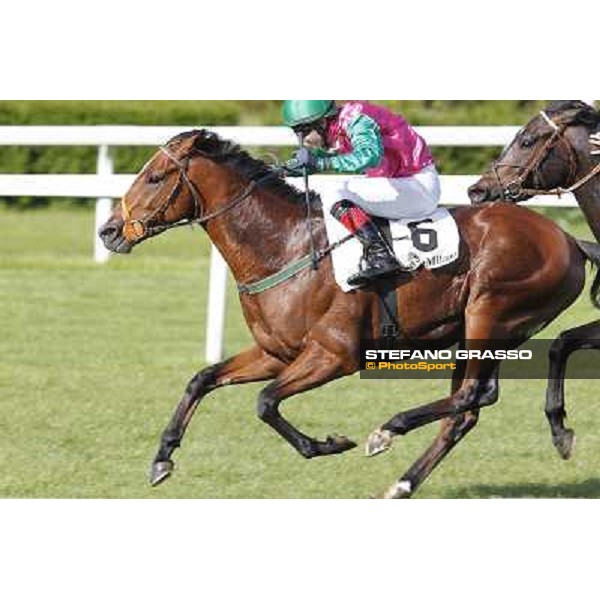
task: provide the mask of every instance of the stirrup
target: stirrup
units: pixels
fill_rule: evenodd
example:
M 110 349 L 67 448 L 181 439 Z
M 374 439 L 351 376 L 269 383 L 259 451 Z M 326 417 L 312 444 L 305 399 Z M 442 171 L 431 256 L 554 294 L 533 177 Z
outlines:
M 404 270 L 401 264 L 396 260 L 392 261 L 390 260 L 387 266 L 378 268 L 372 267 L 370 269 L 367 262 L 366 269 L 361 266 L 359 272 L 353 275 L 347 279 L 348 285 L 357 287 L 358 286 L 362 286 L 367 284 L 373 280 L 382 277 L 389 276 Z

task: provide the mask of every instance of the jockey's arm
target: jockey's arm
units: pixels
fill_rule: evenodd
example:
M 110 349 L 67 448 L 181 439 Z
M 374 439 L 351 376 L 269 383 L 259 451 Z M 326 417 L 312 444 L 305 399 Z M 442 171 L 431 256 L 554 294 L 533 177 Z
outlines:
M 375 167 L 381 162 L 384 152 L 382 140 L 379 126 L 373 119 L 366 115 L 359 115 L 348 127 L 347 133 L 352 145 L 352 151 L 344 154 L 336 154 L 318 157 L 317 162 L 319 171 L 326 171 L 330 170 L 342 173 L 362 173 L 367 169 Z

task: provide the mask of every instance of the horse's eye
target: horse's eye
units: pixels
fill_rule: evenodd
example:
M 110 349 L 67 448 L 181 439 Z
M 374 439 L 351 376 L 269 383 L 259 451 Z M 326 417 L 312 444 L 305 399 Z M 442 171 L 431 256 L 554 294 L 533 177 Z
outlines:
M 522 138 L 521 142 L 521 146 L 525 148 L 528 148 L 534 145 L 535 141 L 535 139 L 531 136 L 527 135 Z
M 164 179 L 165 175 L 164 171 L 153 171 L 148 174 L 147 178 L 147 182 L 150 184 L 154 185 L 159 183 Z

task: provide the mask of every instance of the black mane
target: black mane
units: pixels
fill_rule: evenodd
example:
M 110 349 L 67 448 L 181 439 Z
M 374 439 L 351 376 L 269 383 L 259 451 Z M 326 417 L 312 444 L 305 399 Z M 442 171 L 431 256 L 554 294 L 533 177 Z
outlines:
M 593 107 L 579 100 L 563 100 L 550 103 L 546 110 L 547 114 L 551 117 L 556 116 L 556 117 L 567 116 L 561 121 L 569 124 L 580 124 L 592 129 L 597 128 L 600 124 L 600 112 L 596 111 Z
M 253 157 L 234 142 L 222 138 L 214 132 L 204 129 L 196 129 L 179 134 L 170 140 L 167 145 L 175 144 L 194 137 L 193 153 L 204 156 L 217 163 L 229 167 L 244 178 L 250 180 L 256 180 L 272 172 L 272 167 L 263 161 Z M 305 204 L 305 194 L 287 183 L 281 175 L 274 175 L 259 184 L 261 188 L 274 192 L 295 203 Z M 310 192 L 311 204 L 320 204 L 320 198 L 316 193 Z

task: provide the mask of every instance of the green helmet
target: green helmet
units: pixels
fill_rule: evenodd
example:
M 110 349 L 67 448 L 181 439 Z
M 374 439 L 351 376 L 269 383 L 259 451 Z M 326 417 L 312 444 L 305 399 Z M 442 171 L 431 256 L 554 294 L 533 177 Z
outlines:
M 337 109 L 334 100 L 285 100 L 283 104 L 282 114 L 284 123 L 290 127 L 295 127 L 313 122 L 325 117 L 335 114 Z

